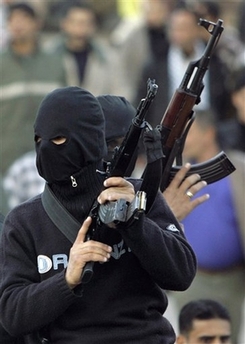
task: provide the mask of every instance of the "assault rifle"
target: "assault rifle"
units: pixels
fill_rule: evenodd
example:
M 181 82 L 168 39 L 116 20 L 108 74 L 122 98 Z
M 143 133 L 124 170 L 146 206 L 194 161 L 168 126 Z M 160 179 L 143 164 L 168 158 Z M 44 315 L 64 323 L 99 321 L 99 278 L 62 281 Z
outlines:
M 159 128 L 161 132 L 163 152 L 164 156 L 162 164 L 162 178 L 160 188 L 163 192 L 173 178 L 175 174 L 181 166 L 173 167 L 174 160 L 181 161 L 181 156 L 187 134 L 194 119 L 194 114 L 193 107 L 201 101 L 201 94 L 204 88 L 203 79 L 208 67 L 212 53 L 223 31 L 223 21 L 219 19 L 216 23 L 211 22 L 200 18 L 199 24 L 205 28 L 211 35 L 202 57 L 196 61 L 190 62 L 178 89 L 175 92 L 162 118 Z M 212 159 L 200 164 L 192 166 L 187 175 L 197 173 L 209 184 L 223 178 L 233 172 L 235 168 L 223 151 Z
M 132 121 L 132 123 L 121 145 L 115 151 L 111 162 L 107 163 L 106 178 L 117 176 L 123 177 L 124 176 L 137 148 L 139 140 L 143 130 L 149 125 L 145 120 L 146 115 L 151 104 L 157 92 L 158 87 L 155 83 L 155 80 L 148 79 L 147 84 L 147 93 L 145 98 L 141 100 L 137 108 L 136 114 Z M 128 223 L 138 218 L 140 213 L 144 212 L 146 208 L 146 193 L 143 191 L 138 191 L 133 202 L 129 204 L 124 200 L 119 200 L 115 202 L 108 202 L 105 204 L 100 205 L 96 199 L 90 211 L 90 214 L 92 221 L 86 237 L 86 241 L 92 239 L 97 229 L 102 223 L 106 224 L 123 222 Z M 94 262 L 88 262 L 85 266 L 81 278 L 81 283 L 88 283 L 93 275 L 93 268 Z

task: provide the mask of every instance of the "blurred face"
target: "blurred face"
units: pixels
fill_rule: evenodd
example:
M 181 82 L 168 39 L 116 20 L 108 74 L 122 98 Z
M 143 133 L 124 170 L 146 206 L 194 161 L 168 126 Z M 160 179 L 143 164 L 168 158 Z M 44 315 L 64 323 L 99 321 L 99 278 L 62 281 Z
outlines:
M 117 137 L 119 138 L 115 138 L 108 141 L 106 141 L 107 145 L 107 156 L 103 159 L 108 162 L 111 161 L 115 152 L 115 148 L 118 147 L 120 147 L 124 139 L 124 137 Z
M 146 20 L 148 26 L 151 27 L 162 27 L 166 21 L 170 11 L 170 7 L 169 2 L 160 0 L 149 0 L 147 1 L 143 1 L 142 3 L 143 13 Z
M 193 328 L 187 336 L 182 335 L 178 339 L 176 344 L 231 344 L 231 328 L 230 324 L 227 320 L 219 319 L 211 319 L 207 320 L 193 320 Z
M 90 10 L 84 9 L 75 8 L 70 10 L 66 18 L 62 21 L 61 26 L 62 29 L 72 43 L 78 47 L 86 44 L 91 38 L 94 34 L 95 30 L 95 19 L 93 14 Z
M 245 124 L 245 87 L 243 87 L 243 88 L 236 92 L 232 95 L 232 100 L 233 104 L 235 107 L 237 111 L 237 115 L 240 122 L 244 124 Z
M 198 2 L 194 2 L 193 4 L 195 12 L 197 13 L 198 18 L 201 18 L 212 22 L 216 22 L 218 18 L 212 17 L 211 14 L 209 14 L 207 9 L 204 4 Z M 210 37 L 210 33 L 205 29 L 201 26 L 199 26 L 199 34 L 200 38 L 204 40 L 204 41 L 208 41 Z
M 197 124 L 195 120 L 194 121 L 189 131 L 186 139 L 183 154 L 183 156 L 188 160 L 192 159 L 197 160 L 199 158 L 206 146 L 206 142 L 208 139 L 204 129 L 200 129 L 202 128 Z
M 9 18 L 8 23 L 8 29 L 11 37 L 13 41 L 24 41 L 34 37 L 39 29 L 39 22 L 34 18 L 33 18 L 24 12 L 25 11 L 17 10 L 13 11 L 13 12 Z
M 198 27 L 197 22 L 195 16 L 188 12 L 184 11 L 178 11 L 173 13 L 170 19 L 169 23 L 168 32 L 169 38 L 172 44 L 178 46 L 184 50 L 188 50 L 193 47 L 194 44 L 198 36 Z

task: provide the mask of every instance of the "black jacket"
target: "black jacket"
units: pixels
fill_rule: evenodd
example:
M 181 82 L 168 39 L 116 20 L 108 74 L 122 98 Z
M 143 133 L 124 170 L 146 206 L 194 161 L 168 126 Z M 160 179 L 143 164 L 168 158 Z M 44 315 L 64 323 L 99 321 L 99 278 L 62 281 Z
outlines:
M 182 291 L 188 288 L 194 277 L 196 269 L 196 260 L 193 251 L 185 239 L 179 224 L 166 204 L 160 192 L 151 210 L 132 226 L 115 230 L 105 226 L 98 231 L 98 240 L 109 244 L 113 249 L 110 261 L 105 264 L 95 264 L 93 278 L 89 283 L 84 285 L 82 290 L 71 291 L 66 284 L 64 276 L 71 244 L 48 217 L 42 205 L 40 195 L 26 202 L 17 207 L 8 214 L 2 240 L 0 261 L 2 283 L 1 288 L 0 311 L 3 316 L 2 321 L 7 330 L 16 337 L 48 326 L 52 344 L 59 343 L 69 344 L 81 342 L 85 344 L 111 343 L 138 343 L 173 344 L 175 340 L 174 332 L 168 321 L 162 316 L 167 307 L 167 299 L 163 289 Z

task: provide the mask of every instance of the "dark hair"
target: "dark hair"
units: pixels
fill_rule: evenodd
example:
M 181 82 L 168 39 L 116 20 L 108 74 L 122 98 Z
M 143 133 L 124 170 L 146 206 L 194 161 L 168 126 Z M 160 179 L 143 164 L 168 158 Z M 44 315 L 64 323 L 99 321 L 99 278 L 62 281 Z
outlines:
M 61 18 L 62 18 L 66 17 L 71 10 L 74 9 L 88 10 L 89 11 L 95 15 L 95 12 L 91 4 L 87 1 L 69 0 L 69 2 L 65 2 L 61 8 L 60 13 Z
M 215 1 L 208 1 L 202 0 L 199 2 L 206 10 L 208 15 L 210 15 L 215 18 L 219 18 L 220 14 L 220 8 L 219 4 Z
M 14 3 L 8 6 L 8 18 L 9 16 L 10 18 L 14 11 L 19 10 L 17 11 L 21 11 L 25 13 L 32 18 L 36 19 L 37 18 L 37 14 L 34 9 L 30 4 L 24 2 L 20 2 L 18 3 Z
M 209 299 L 201 299 L 199 300 L 191 301 L 184 306 L 181 310 L 179 316 L 179 330 L 181 334 L 188 334 L 192 329 L 194 319 L 195 320 L 223 319 L 224 320 L 231 321 L 231 319 L 227 309 L 220 303 L 216 301 Z
M 173 10 L 172 12 L 173 14 L 177 13 L 178 14 L 184 12 L 190 14 L 196 22 L 197 24 L 199 20 L 199 16 L 197 14 L 189 4 L 185 4 L 187 3 L 180 1 Z

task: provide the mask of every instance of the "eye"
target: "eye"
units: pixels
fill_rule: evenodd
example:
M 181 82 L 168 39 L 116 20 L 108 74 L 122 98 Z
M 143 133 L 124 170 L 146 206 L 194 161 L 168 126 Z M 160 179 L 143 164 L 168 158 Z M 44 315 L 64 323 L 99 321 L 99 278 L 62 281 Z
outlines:
M 214 337 L 204 336 L 201 338 L 201 343 L 207 344 L 211 344 L 214 340 Z
M 60 145 L 66 142 L 66 137 L 58 136 L 60 137 L 57 137 L 51 140 L 54 144 L 59 145 Z
M 41 137 L 40 137 L 36 135 L 35 134 L 34 140 L 37 144 L 38 143 L 41 141 Z
M 107 144 L 108 151 L 112 151 L 116 148 L 114 147 L 120 147 L 121 143 L 122 145 L 123 137 L 118 137 L 120 138 L 117 138 L 110 140 L 106 142 Z

